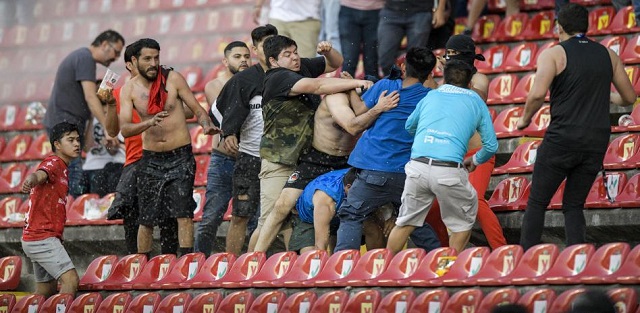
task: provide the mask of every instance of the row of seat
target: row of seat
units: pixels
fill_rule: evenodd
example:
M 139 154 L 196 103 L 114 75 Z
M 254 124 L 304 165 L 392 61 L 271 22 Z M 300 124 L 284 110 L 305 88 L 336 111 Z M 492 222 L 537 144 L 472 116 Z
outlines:
M 195 296 L 185 292 L 171 293 L 163 298 L 160 294 L 153 292 L 142 293 L 134 297 L 127 293 L 113 293 L 103 299 L 101 294 L 96 292 L 84 293 L 74 299 L 72 295 L 64 294 L 55 295 L 45 301 L 44 297 L 37 295 L 25 296 L 15 304 L 15 297 L 10 294 L 0 296 L 0 305 L 4 304 L 8 309 L 4 312 L 31 313 L 28 307 L 37 308 L 37 313 L 131 312 L 136 313 L 150 312 L 167 313 L 175 312 L 196 313 L 232 312 L 243 313 L 301 312 L 362 313 L 426 313 L 490 312 L 497 306 L 516 303 L 526 307 L 528 312 L 536 313 L 553 312 L 567 312 L 574 300 L 587 290 L 583 288 L 571 288 L 557 295 L 554 290 L 546 288 L 530 290 L 521 295 L 515 288 L 503 288 L 494 290 L 485 295 L 479 288 L 461 290 L 451 295 L 444 289 L 434 289 L 417 294 L 409 289 L 392 291 L 385 295 L 378 290 L 363 290 L 350 294 L 345 290 L 323 291 L 302 291 L 288 295 L 283 291 L 271 291 L 256 293 L 248 290 L 232 292 L 225 296 L 221 292 L 213 291 L 202 293 Z M 606 291 L 620 313 L 638 313 L 637 292 L 632 288 L 614 288 Z
M 628 243 L 609 243 L 597 249 L 591 244 L 581 244 L 568 247 L 561 251 L 555 244 L 540 244 L 524 252 L 519 245 L 505 245 L 490 252 L 488 247 L 469 248 L 458 254 L 453 248 L 445 247 L 426 252 L 418 248 L 406 249 L 393 256 L 388 249 L 371 249 L 361 256 L 359 250 L 346 250 L 337 252 L 329 256 L 326 250 L 314 250 L 299 255 L 291 251 L 277 253 L 267 259 L 264 252 L 250 252 L 237 257 L 230 253 L 217 253 L 206 259 L 202 253 L 191 253 L 176 259 L 176 255 L 159 255 L 147 261 L 146 256 L 137 254 L 126 256 L 120 259 L 115 255 L 101 256 L 93 260 L 80 280 L 79 290 L 160 290 L 212 288 L 282 288 L 339 287 L 353 286 L 371 287 L 506 286 L 510 285 L 575 284 L 640 284 L 640 245 L 631 250 Z

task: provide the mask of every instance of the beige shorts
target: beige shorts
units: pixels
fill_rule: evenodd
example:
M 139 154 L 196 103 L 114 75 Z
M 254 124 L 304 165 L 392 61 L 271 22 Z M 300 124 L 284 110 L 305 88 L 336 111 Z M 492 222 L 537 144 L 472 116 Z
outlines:
M 260 215 L 258 221 L 258 227 L 262 227 L 264 224 L 268 216 L 274 208 L 276 202 L 279 197 L 282 190 L 289 177 L 295 169 L 295 166 L 290 166 L 272 162 L 263 159 L 261 165 L 261 170 L 259 175 L 260 183 Z

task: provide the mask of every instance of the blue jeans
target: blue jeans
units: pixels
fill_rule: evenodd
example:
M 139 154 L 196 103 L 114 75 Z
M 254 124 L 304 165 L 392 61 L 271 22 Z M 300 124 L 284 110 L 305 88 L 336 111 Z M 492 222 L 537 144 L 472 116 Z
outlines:
M 399 52 L 401 41 L 406 34 L 407 40 L 407 49 L 413 47 L 426 47 L 432 27 L 432 12 L 414 12 L 410 11 L 402 12 L 395 11 L 383 8 L 380 13 L 380 20 L 377 33 L 379 42 L 378 53 L 379 63 L 385 76 L 388 75 L 391 67 L 395 62 Z
M 380 10 L 358 10 L 341 5 L 339 15 L 339 28 L 342 52 L 344 59 L 342 70 L 348 72 L 355 77 L 355 72 L 358 62 L 360 54 L 362 51 L 365 74 L 378 78 L 378 60 L 377 49 L 378 41 L 377 32 L 379 21 Z
M 319 36 L 318 41 L 327 41 L 331 42 L 333 48 L 337 50 L 338 52 L 342 52 L 341 45 L 339 28 L 338 24 L 338 17 L 340 9 L 340 0 L 322 0 L 321 16 L 321 27 Z
M 215 240 L 218 228 L 228 207 L 228 204 L 232 196 L 232 181 L 235 159 L 214 151 L 211 155 L 207 176 L 207 183 L 205 197 L 206 197 L 202 219 L 197 228 L 194 247 L 196 252 L 202 252 L 207 256 L 211 255 L 212 245 Z
M 344 200 L 338 211 L 338 216 L 340 220 L 340 224 L 337 235 L 337 243 L 335 251 L 351 249 L 359 249 L 361 244 L 362 230 L 362 224 L 373 212 L 383 205 L 389 203 L 393 203 L 397 208 L 401 203 L 401 198 L 406 177 L 405 173 L 398 173 L 364 170 L 360 170 L 348 193 L 346 200 Z M 412 240 L 416 246 L 429 250 L 440 246 L 436 235 L 429 225 L 425 223 L 423 227 L 416 229 L 411 237 Z

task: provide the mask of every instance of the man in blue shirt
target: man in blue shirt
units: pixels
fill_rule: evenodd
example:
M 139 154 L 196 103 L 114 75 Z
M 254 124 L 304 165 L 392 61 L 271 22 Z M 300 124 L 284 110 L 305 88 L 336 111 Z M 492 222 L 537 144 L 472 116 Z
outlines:
M 397 107 L 381 114 L 371 127 L 365 131 L 351 154 L 348 164 L 357 169 L 358 174 L 346 199 L 339 208 L 340 225 L 337 237 L 336 251 L 360 248 L 363 222 L 377 209 L 388 202 L 399 206 L 405 179 L 404 166 L 409 161 L 413 138 L 404 128 L 406 120 L 418 103 L 431 89 L 422 86 L 431 74 L 436 62 L 435 56 L 427 48 L 415 47 L 408 50 L 402 69 L 406 78 L 397 80 L 383 79 L 374 85 L 362 97 L 363 103 L 352 101 L 353 110 L 359 113 L 361 105 L 365 111 L 373 107 L 377 102 L 381 94 L 390 94 L 397 90 L 400 99 Z M 433 231 L 431 230 L 424 237 L 433 237 Z M 424 239 L 419 243 L 426 243 Z
M 405 182 L 401 208 L 396 224 L 389 237 L 387 248 L 395 253 L 401 250 L 412 231 L 417 227 L 421 227 L 434 199 L 438 197 L 443 222 L 451 232 L 449 246 L 454 248 L 460 253 L 468 242 L 476 217 L 478 205 L 476 192 L 468 179 L 469 173 L 477 166 L 489 160 L 496 153 L 498 145 L 491 118 L 487 107 L 477 93 L 469 89 L 473 69 L 462 61 L 452 60 L 447 63 L 444 70 L 444 77 L 446 84 L 431 92 L 422 100 L 406 122 L 406 130 L 415 136 L 411 152 L 411 160 L 405 167 L 407 177 Z M 463 161 L 469 141 L 475 131 L 479 132 L 482 142 L 482 148 L 472 156 Z

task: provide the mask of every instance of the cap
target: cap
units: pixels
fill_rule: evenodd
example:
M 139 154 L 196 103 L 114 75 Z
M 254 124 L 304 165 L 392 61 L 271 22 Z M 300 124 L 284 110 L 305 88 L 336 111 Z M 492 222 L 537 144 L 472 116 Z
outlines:
M 475 54 L 475 57 L 478 60 L 485 61 L 485 57 L 481 54 L 476 54 L 475 53 L 475 44 L 473 40 L 470 36 L 461 34 L 455 35 L 450 37 L 446 44 L 446 49 L 454 50 L 464 54 Z

